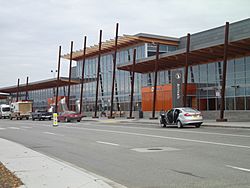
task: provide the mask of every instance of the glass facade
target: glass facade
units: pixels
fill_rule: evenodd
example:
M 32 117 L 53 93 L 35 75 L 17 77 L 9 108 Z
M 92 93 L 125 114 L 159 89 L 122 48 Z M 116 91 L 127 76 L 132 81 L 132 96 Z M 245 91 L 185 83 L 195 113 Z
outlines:
M 201 110 L 220 110 L 220 92 L 222 79 L 223 69 L 223 62 L 216 62 L 214 63 L 205 64 L 189 67 L 188 78 L 188 83 L 195 83 L 197 89 L 196 93 L 195 98 L 197 104 L 197 108 Z M 226 86 L 225 101 L 225 110 L 250 110 L 250 57 L 248 56 L 246 57 L 240 58 L 228 61 L 227 68 Z M 160 71 L 158 76 L 157 85 L 162 85 L 171 83 L 171 71 Z M 154 82 L 154 72 L 149 74 L 142 74 L 142 86 L 152 86 Z M 182 70 L 184 74 L 184 67 Z M 191 104 L 188 105 L 192 106 Z
M 188 79 L 188 83 L 192 83 L 196 85 L 196 93 L 188 96 L 188 104 L 201 110 L 220 110 L 220 94 L 223 70 L 223 62 L 215 62 L 213 63 L 205 64 L 189 67 Z M 228 61 L 227 70 L 225 101 L 225 110 L 250 110 L 250 56 L 246 57 L 240 58 Z M 110 110 L 111 105 L 110 101 L 112 85 L 113 55 L 112 53 L 102 54 L 101 58 L 99 84 L 98 110 Z M 129 111 L 130 105 L 131 73 L 127 71 L 116 70 L 115 88 L 114 95 L 114 111 Z M 117 65 L 132 62 L 133 56 L 133 49 L 136 48 L 137 52 L 136 59 L 142 59 L 156 54 L 156 46 L 148 43 L 142 43 L 139 45 L 130 47 L 119 50 L 117 54 Z M 134 106 L 133 109 L 137 111 L 141 109 L 141 87 L 153 86 L 154 82 L 154 73 L 149 73 L 147 74 L 135 74 Z M 55 96 L 55 88 L 48 89 L 31 91 L 28 94 L 28 99 L 33 101 L 33 108 L 48 109 L 48 99 Z M 95 107 L 96 81 L 92 81 L 84 84 L 83 101 L 83 112 L 89 112 L 94 111 Z M 97 79 L 97 57 L 93 57 L 86 59 L 85 64 L 84 75 L 85 79 Z M 71 88 L 71 93 L 70 104 L 72 109 L 75 110 L 80 97 L 80 85 L 73 85 Z M 171 70 L 167 70 L 158 72 L 158 76 L 157 85 L 171 84 Z M 160 45 L 160 53 L 164 53 L 176 50 L 176 46 Z M 82 60 L 77 62 L 76 69 L 76 77 L 80 78 L 82 69 Z M 59 88 L 59 96 L 67 96 L 68 92 L 68 86 Z M 25 100 L 25 91 L 19 94 L 20 99 Z M 12 100 L 15 101 L 15 94 L 12 94 Z
M 106 54 L 101 57 L 99 84 L 98 110 L 110 110 L 111 103 L 110 99 L 112 87 L 113 54 Z M 114 95 L 114 111 L 128 111 L 130 107 L 131 73 L 126 71 L 116 70 L 115 88 Z M 136 60 L 141 59 L 155 54 L 156 48 L 152 48 L 156 46 L 154 46 L 145 43 L 138 45 L 123 49 L 117 52 L 117 65 L 127 63 L 132 61 L 133 57 L 133 49 L 136 49 Z M 84 85 L 84 111 L 93 111 L 95 107 L 96 82 L 91 82 Z M 136 110 L 140 109 L 141 105 L 141 98 L 142 74 L 135 74 L 134 95 L 134 109 Z M 86 59 L 85 63 L 84 78 L 97 78 L 97 57 L 93 57 L 95 58 Z M 77 75 L 80 79 L 82 68 L 82 61 L 77 61 Z M 167 45 L 161 45 L 161 52 L 167 52 L 168 48 Z

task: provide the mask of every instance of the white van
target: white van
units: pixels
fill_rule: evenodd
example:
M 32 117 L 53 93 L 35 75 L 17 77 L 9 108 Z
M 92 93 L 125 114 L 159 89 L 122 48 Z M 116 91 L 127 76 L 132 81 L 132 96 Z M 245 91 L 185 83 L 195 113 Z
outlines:
M 10 112 L 10 105 L 3 104 L 1 105 L 0 106 L 0 119 L 5 118 L 3 119 L 8 118 L 10 117 L 11 110 Z

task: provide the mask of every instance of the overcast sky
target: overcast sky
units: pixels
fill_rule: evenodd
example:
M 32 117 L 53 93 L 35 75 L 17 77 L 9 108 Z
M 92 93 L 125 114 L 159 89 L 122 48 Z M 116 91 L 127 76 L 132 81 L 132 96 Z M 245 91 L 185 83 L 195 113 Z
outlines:
M 0 87 L 11 86 L 16 84 L 17 78 L 21 78 L 21 83 L 25 83 L 26 77 L 29 76 L 31 82 L 54 77 L 50 70 L 56 70 L 57 64 L 58 45 L 61 45 L 63 54 L 69 53 L 70 43 L 72 39 L 75 43 L 73 48 L 79 50 L 82 46 L 82 39 L 84 35 L 88 35 L 88 45 L 98 44 L 99 29 L 103 29 L 103 39 L 106 40 L 114 37 L 116 22 L 120 23 L 119 35 L 126 34 L 134 34 L 142 32 L 175 37 L 185 36 L 188 32 L 193 33 L 223 25 L 226 21 L 233 22 L 248 18 L 250 17 L 250 0 L 39 0 L 0 0 Z M 68 62 L 62 60 L 62 76 L 67 76 Z

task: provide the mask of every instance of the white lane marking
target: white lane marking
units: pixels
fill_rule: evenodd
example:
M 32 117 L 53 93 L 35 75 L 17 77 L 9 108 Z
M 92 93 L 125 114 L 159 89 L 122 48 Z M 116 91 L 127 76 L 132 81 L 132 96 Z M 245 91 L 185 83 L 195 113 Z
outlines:
M 118 144 L 108 142 L 96 141 L 97 143 L 109 145 L 118 146 L 120 145 Z
M 22 128 L 29 129 L 33 127 L 22 126 Z
M 250 135 L 235 134 L 219 133 L 208 132 L 192 131 L 178 130 L 162 129 L 160 129 L 166 131 L 167 132 L 174 132 L 189 133 L 204 134 L 213 135 L 228 136 L 239 137 L 250 138 Z M 116 128 L 136 129 L 147 130 L 153 130 L 158 131 L 159 129 L 151 128 L 147 128 L 135 127 L 131 127 L 119 126 L 109 125 Z M 94 125 L 97 126 L 101 126 L 105 127 L 105 125 Z M 92 124 L 91 126 L 93 126 Z
M 48 134 L 58 136 L 63 136 L 65 135 L 59 134 L 58 134 L 50 132 L 43 132 L 44 134 Z
M 55 133 L 47 132 L 42 132 L 45 134 L 56 135 Z
M 250 172 L 250 169 L 243 168 L 229 165 L 225 165 L 228 167 L 239 170 L 243 171 Z
M 222 143 L 218 142 L 214 142 L 199 140 L 188 139 L 175 137 L 171 137 L 155 135 L 146 134 L 136 133 L 126 132 L 120 131 L 104 130 L 96 129 L 86 128 L 68 127 L 63 127 L 65 128 L 69 128 L 78 129 L 94 131 L 99 132 L 106 132 L 113 133 L 124 134 L 138 136 L 150 137 L 157 138 L 167 139 L 171 140 L 175 140 L 191 142 L 207 144 L 215 145 L 226 146 L 231 147 L 244 148 L 250 149 L 250 146 L 241 145 L 233 144 Z
M 13 127 L 9 127 L 7 128 L 12 129 L 19 130 L 21 128 Z
M 0 130 L 5 130 L 7 128 L 0 128 Z

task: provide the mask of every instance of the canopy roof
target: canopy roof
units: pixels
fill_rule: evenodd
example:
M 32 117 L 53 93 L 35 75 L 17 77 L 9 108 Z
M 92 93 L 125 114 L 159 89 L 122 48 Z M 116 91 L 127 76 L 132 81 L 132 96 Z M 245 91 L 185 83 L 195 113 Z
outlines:
M 224 49 L 223 44 L 217 44 L 219 45 L 204 47 L 206 48 L 197 49 L 190 51 L 189 56 L 189 65 L 195 65 L 221 61 L 223 60 Z M 159 55 L 158 66 L 158 71 L 180 68 L 185 66 L 185 61 L 186 53 L 184 49 L 162 54 Z M 250 55 L 250 37 L 249 39 L 245 39 L 238 41 L 230 42 L 228 49 L 228 60 L 245 56 Z M 151 57 L 137 61 L 135 67 L 135 72 L 141 73 L 145 73 L 154 72 L 155 66 L 156 56 L 151 56 Z M 131 71 L 132 69 L 132 63 L 118 65 L 118 70 Z
M 118 39 L 117 48 L 119 49 L 124 48 L 142 43 L 157 43 L 161 44 L 177 46 L 179 41 L 179 39 L 171 37 L 167 37 L 149 34 L 141 33 L 140 33 L 136 35 L 127 35 L 119 36 Z M 102 43 L 101 52 L 102 54 L 110 52 L 114 52 L 115 48 L 115 41 L 114 39 L 110 39 L 103 42 Z M 97 56 L 99 52 L 99 45 L 95 45 L 86 48 L 86 56 L 84 57 L 88 57 Z M 83 59 L 83 50 L 79 50 L 72 53 L 72 59 L 76 61 L 82 59 Z M 67 54 L 63 56 L 62 57 L 66 59 L 70 59 L 70 54 Z
M 9 95 L 9 93 L 4 93 L 0 92 L 0 99 L 6 99 Z
M 27 84 L 21 84 L 19 87 L 19 92 L 31 91 L 36 90 L 46 89 L 53 88 L 57 87 L 57 78 L 53 78 L 55 79 L 49 79 L 36 82 L 29 83 L 27 88 L 26 85 Z M 18 89 L 17 90 L 17 86 L 12 86 L 10 87 L 0 88 L 0 92 L 9 93 L 16 93 Z M 58 84 L 59 84 L 59 87 L 66 86 L 68 86 L 69 84 L 69 79 L 65 77 L 60 77 Z M 81 80 L 79 79 L 71 79 L 70 85 L 73 85 L 80 84 L 81 82 Z M 92 82 L 96 80 L 96 78 L 87 78 L 89 79 L 84 79 L 84 83 Z
M 195 34 L 191 35 L 191 42 L 189 56 L 189 65 L 193 65 L 204 64 L 214 62 L 222 61 L 224 56 L 224 26 L 222 26 L 217 28 Z M 238 58 L 250 55 L 250 18 L 242 21 L 231 24 L 230 23 L 229 32 L 228 59 Z M 183 67 L 185 66 L 186 50 L 185 46 L 186 44 L 186 37 L 182 37 L 180 40 L 180 45 L 178 46 L 178 50 L 171 52 L 164 53 L 159 55 L 158 66 L 158 71 L 173 69 Z M 139 60 L 136 63 L 134 71 L 140 73 L 145 73 L 154 72 L 155 66 L 156 56 L 151 56 L 151 57 Z M 131 71 L 132 69 L 132 62 L 125 64 L 118 65 L 118 70 Z

